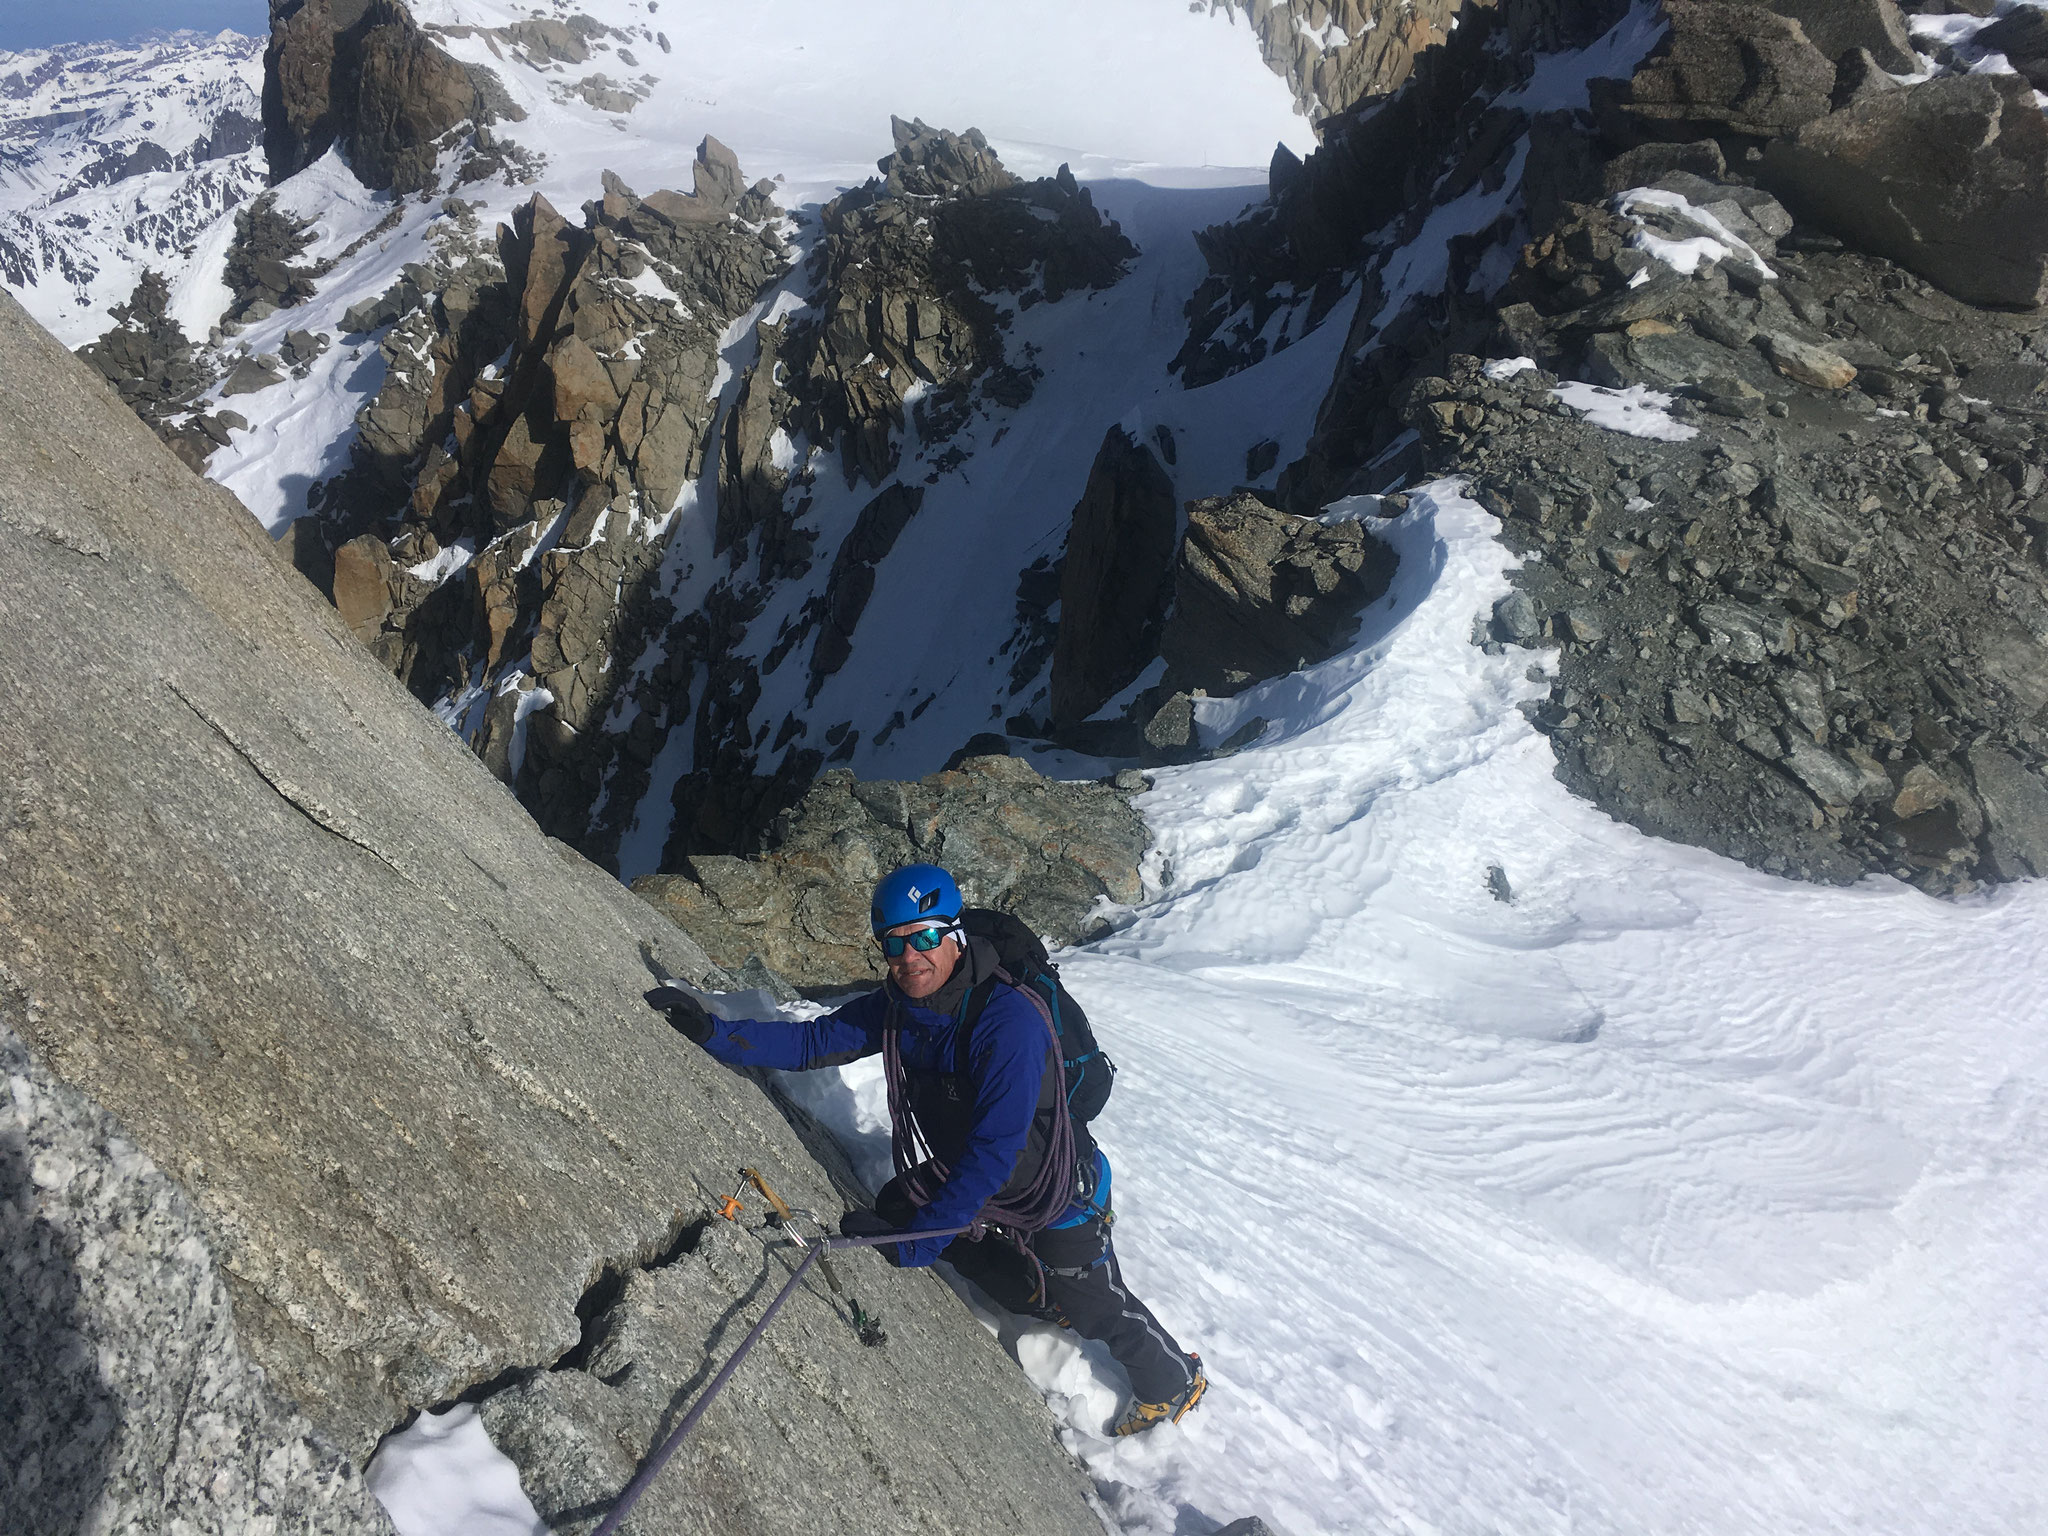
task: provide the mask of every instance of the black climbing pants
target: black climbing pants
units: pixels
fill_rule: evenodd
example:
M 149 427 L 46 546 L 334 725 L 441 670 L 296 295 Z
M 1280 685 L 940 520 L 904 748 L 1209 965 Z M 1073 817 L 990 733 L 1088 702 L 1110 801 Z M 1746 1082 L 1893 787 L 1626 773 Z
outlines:
M 1079 1336 L 1103 1342 L 1129 1375 L 1134 1396 L 1141 1402 L 1167 1402 L 1186 1388 L 1192 1377 L 1190 1362 L 1175 1340 L 1124 1283 L 1108 1228 L 1097 1219 L 1075 1227 L 1045 1230 L 1032 1235 L 1031 1246 L 1045 1272 L 1045 1296 L 1038 1295 L 1039 1271 L 1007 1238 L 992 1233 L 978 1242 L 961 1237 L 950 1243 L 941 1256 L 999 1305 L 1015 1313 L 1069 1325 Z M 904 1226 L 910 1225 L 916 1209 L 896 1191 L 893 1180 L 877 1200 L 877 1213 Z

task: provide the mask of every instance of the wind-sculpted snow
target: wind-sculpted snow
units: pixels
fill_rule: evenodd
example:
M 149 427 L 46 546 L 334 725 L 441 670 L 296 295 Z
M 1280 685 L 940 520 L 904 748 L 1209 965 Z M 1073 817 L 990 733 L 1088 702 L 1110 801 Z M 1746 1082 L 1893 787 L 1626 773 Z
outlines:
M 227 31 L 210 38 L 185 31 L 134 44 L 86 44 L 0 55 L 0 278 L 38 321 L 71 346 L 105 330 L 107 307 L 126 298 L 145 267 L 183 277 L 205 232 L 264 185 L 259 136 L 262 43 Z M 174 306 L 188 333 L 202 339 L 220 314 L 202 301 Z
M 2020 1531 L 2039 1526 L 2048 1480 L 2017 1448 L 2041 1436 L 2042 1222 L 2048 1213 L 2039 958 L 2048 944 L 2048 882 L 1949 903 L 1882 879 L 1841 891 L 1792 885 L 1612 822 L 1552 778 L 1550 751 L 1517 706 L 1542 692 L 1543 653 L 1472 648 L 1471 625 L 1510 586 L 1494 520 L 1447 483 L 1431 487 L 1382 532 L 1401 552 L 1400 574 L 1347 655 L 1205 708 L 1211 740 L 1255 715 L 1273 721 L 1260 743 L 1224 761 L 1164 770 L 1142 805 L 1159 837 L 1155 877 L 1172 881 L 1119 937 L 1060 958 L 1122 1071 L 1098 1133 L 1116 1167 L 1119 1249 L 1134 1286 L 1205 1361 L 1215 1386 L 1196 1415 L 1131 1443 L 1101 1439 L 1119 1381 L 1106 1359 L 1048 1328 L 1001 1323 L 1126 1531 L 1168 1532 L 1257 1511 L 1286 1531 L 1516 1533 Z M 845 1089 L 813 1094 L 853 1139 L 885 1125 L 875 1075 L 848 1068 Z

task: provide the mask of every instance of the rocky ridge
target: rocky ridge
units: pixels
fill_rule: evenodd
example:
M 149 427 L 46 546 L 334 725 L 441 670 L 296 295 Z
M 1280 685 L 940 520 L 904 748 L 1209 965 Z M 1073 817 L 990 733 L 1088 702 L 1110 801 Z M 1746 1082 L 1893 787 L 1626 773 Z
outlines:
M 352 312 L 345 323 L 384 331 L 387 383 L 360 413 L 351 472 L 323 490 L 324 514 L 295 528 L 297 560 L 330 590 L 351 628 L 422 700 L 445 701 L 450 719 L 552 829 L 580 836 L 617 743 L 594 731 L 645 634 L 672 620 L 650 588 L 679 499 L 710 451 L 719 337 L 787 264 L 766 187 L 748 188 L 731 153 L 711 139 L 699 149 L 693 193 L 655 192 L 643 200 L 614 175 L 575 225 L 536 195 L 498 235 L 494 252 L 454 234 L 436 265 L 415 264 L 385 298 Z
M 694 936 L 719 963 L 740 974 L 762 964 L 795 986 L 836 990 L 883 975 L 867 912 L 874 882 L 890 869 L 918 861 L 940 862 L 954 874 L 970 904 L 1009 910 L 1057 944 L 1081 943 L 1110 929 L 1109 909 L 1135 904 L 1142 895 L 1140 866 L 1151 839 L 1129 796 L 1145 786 L 1143 776 L 1129 772 L 1106 784 L 1047 781 L 1020 758 L 995 755 L 964 757 L 956 766 L 917 782 L 857 781 L 848 769 L 827 770 L 796 804 L 778 815 L 751 858 L 700 853 L 680 873 L 640 877 L 632 889 Z
M 13 776 L 0 810 L 0 947 L 9 1017 L 38 1063 L 115 1114 L 139 1148 L 189 1193 L 213 1247 L 246 1351 L 343 1453 L 359 1459 L 412 1409 L 510 1392 L 540 1431 L 503 1436 L 550 1519 L 581 1522 L 663 1425 L 672 1391 L 724 1354 L 733 1317 L 784 1265 L 787 1251 L 709 1223 L 740 1164 L 764 1167 L 794 1202 L 824 1212 L 848 1196 L 767 1095 L 675 1039 L 639 996 L 655 974 L 725 990 L 738 982 L 609 876 L 543 835 L 465 746 L 406 695 L 230 499 L 179 465 L 91 373 L 0 299 L 0 400 L 9 418 L 0 513 L 0 659 L 18 683 L 0 737 Z M 963 1529 L 987 1511 L 1020 1528 L 1096 1530 L 1084 1479 L 1053 1441 L 1043 1405 L 982 1329 L 929 1278 L 874 1264 L 860 1270 L 860 1296 L 887 1317 L 891 1341 L 879 1365 L 823 1291 L 793 1299 L 779 1344 L 709 1420 L 669 1483 L 677 1529 L 837 1530 L 845 1517 L 889 1528 Z M 664 1335 L 665 1362 L 628 1373 L 624 1328 L 650 1294 L 703 1329 Z M 982 1449 L 971 1474 L 911 1448 L 965 1424 Z M 780 1435 L 792 1416 L 819 1421 L 817 1434 Z
M 1485 641 L 1559 647 L 1551 702 L 1536 714 L 1558 748 L 1560 777 L 1622 820 L 1796 877 L 1842 881 L 1880 870 L 1940 892 L 2040 872 L 2048 858 L 2048 606 L 2038 463 L 2044 382 L 2040 311 L 1983 307 L 2039 301 L 2042 116 L 2007 77 L 1947 73 L 1913 86 L 1891 80 L 1907 22 L 1887 0 L 1807 10 L 1670 0 L 1661 36 L 1628 77 L 1596 82 L 1585 108 L 1536 113 L 1508 106 L 1537 49 L 1582 45 L 1624 18 L 1615 6 L 1534 6 L 1497 18 L 1475 13 L 1387 107 L 1347 127 L 1297 174 L 1277 176 L 1269 205 L 1208 242 L 1219 289 L 1285 270 L 1297 288 L 1355 277 L 1366 294 L 1308 454 L 1281 476 L 1283 498 L 1306 511 L 1346 492 L 1390 492 L 1425 475 L 1465 475 L 1528 560 Z M 1373 188 L 1435 185 L 1434 205 L 1490 189 L 1499 216 L 1450 241 L 1441 287 L 1388 288 L 1433 200 L 1381 227 Z M 1198 302 L 1188 363 L 1226 372 L 1247 354 Z

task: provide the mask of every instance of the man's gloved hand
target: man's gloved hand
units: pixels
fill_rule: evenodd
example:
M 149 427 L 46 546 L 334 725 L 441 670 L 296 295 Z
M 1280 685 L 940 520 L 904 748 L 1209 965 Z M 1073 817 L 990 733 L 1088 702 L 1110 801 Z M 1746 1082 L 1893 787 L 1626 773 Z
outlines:
M 894 1233 L 900 1230 L 897 1226 L 870 1210 L 857 1209 L 844 1214 L 840 1226 L 841 1235 L 848 1237 L 871 1237 Z M 875 1251 L 893 1265 L 901 1267 L 900 1245 L 896 1243 L 875 1244 Z
M 664 1012 L 673 1027 L 694 1043 L 703 1046 L 714 1031 L 714 1019 L 694 994 L 676 982 L 668 981 L 646 992 L 643 999 L 652 1007 Z

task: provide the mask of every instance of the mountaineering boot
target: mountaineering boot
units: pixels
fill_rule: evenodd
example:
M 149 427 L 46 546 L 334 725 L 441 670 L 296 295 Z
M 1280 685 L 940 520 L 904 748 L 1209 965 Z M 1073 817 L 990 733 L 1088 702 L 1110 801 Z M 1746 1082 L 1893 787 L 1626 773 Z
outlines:
M 1205 1392 L 1208 1383 L 1198 1354 L 1192 1353 L 1187 1356 L 1191 1371 L 1190 1381 L 1183 1390 L 1168 1400 L 1157 1402 L 1134 1402 L 1113 1428 L 1112 1433 L 1120 1437 L 1138 1433 L 1165 1422 L 1177 1422 L 1198 1404 Z

